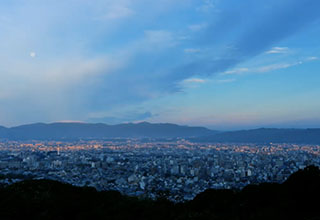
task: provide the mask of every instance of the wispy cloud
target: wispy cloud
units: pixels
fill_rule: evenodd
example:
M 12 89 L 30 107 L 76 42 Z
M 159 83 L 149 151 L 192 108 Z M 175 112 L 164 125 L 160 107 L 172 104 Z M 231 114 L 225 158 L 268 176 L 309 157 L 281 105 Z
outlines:
M 275 44 L 277 44 L 287 37 L 303 29 L 312 24 L 315 20 L 319 20 L 320 15 L 315 8 L 320 7 L 320 2 L 315 0 L 309 0 L 307 5 L 297 0 L 280 4 L 273 2 L 269 3 L 275 7 L 270 7 L 270 10 L 265 10 L 258 2 L 250 1 L 251 6 L 247 9 L 236 10 L 234 6 L 232 9 L 222 7 L 224 11 L 208 26 L 204 32 L 205 34 L 200 36 L 199 43 L 201 46 L 206 48 L 206 54 L 196 58 L 172 70 L 172 74 L 170 78 L 173 85 L 177 82 L 196 75 L 208 77 L 223 72 L 227 72 L 227 74 L 242 74 L 252 70 L 242 69 L 233 70 L 236 66 L 257 56 L 264 53 Z M 260 68 L 256 71 L 262 72 L 269 71 L 281 68 L 287 68 L 295 64 L 281 64 Z M 276 47 L 273 52 L 283 52 L 287 49 Z M 232 48 L 226 46 L 232 44 Z M 252 8 L 256 9 L 252 13 Z M 256 19 L 251 19 L 253 15 Z M 238 4 L 238 2 L 233 3 Z
M 306 58 L 295 62 L 291 62 L 285 63 L 286 62 L 280 63 L 276 63 L 262 66 L 249 68 L 238 68 L 226 71 L 221 74 L 223 75 L 240 75 L 247 74 L 264 73 L 278 70 L 283 69 L 285 69 L 299 65 L 301 65 L 305 63 L 318 60 L 318 58 L 316 57 L 308 57 Z
M 188 78 L 190 79 L 186 79 L 182 82 L 185 83 L 205 83 L 206 81 L 206 80 L 198 78 Z
M 238 74 L 242 74 L 250 71 L 249 70 L 248 68 L 237 68 L 232 70 L 226 71 L 222 74 L 229 75 Z
M 78 120 L 84 118 L 91 112 L 101 111 L 114 112 L 127 106 L 138 105 L 152 99 L 156 99 L 182 90 L 182 81 L 200 85 L 215 75 L 223 72 L 230 75 L 256 72 L 265 72 L 297 65 L 290 62 L 262 66 L 256 69 L 248 68 L 234 69 L 251 59 L 268 51 L 272 53 L 281 53 L 286 50 L 274 46 L 281 44 L 283 40 L 311 25 L 320 18 L 319 10 L 320 1 L 312 0 L 270 1 L 267 8 L 259 1 L 245 0 L 245 4 L 237 0 L 224 1 L 170 0 L 149 1 L 145 0 L 50 1 L 46 2 L 40 0 L 26 1 L 13 0 L 0 2 L 1 25 L 0 46 L 0 100 L 1 108 L 0 121 L 18 121 L 23 122 L 35 120 L 57 120 L 63 118 Z M 36 56 L 29 56 L 33 50 Z M 319 59 L 309 57 L 310 61 Z M 233 81 L 227 79 L 221 82 Z M 114 115 L 106 114 L 101 117 Z
M 277 70 L 289 68 L 294 66 L 299 65 L 303 63 L 302 61 L 298 61 L 300 62 L 290 63 L 283 63 L 273 64 L 265 66 L 259 67 L 255 69 L 252 69 L 252 72 L 263 73 Z
M 289 68 L 294 66 L 302 64 L 304 62 L 298 61 L 300 62 L 290 63 L 279 63 L 268 65 L 252 68 L 240 68 L 224 72 L 223 75 L 240 75 L 247 74 L 264 73 L 277 70 Z
M 270 54 L 284 54 L 289 52 L 289 48 L 287 47 L 273 47 L 273 48 L 265 53 Z
M 208 83 L 219 84 L 225 84 L 235 82 L 236 80 L 235 78 L 221 79 L 211 79 L 193 78 L 188 78 L 190 79 L 186 79 L 181 82 L 181 85 L 186 88 L 197 88 L 202 84 Z
M 310 56 L 312 57 L 307 57 L 306 60 L 308 61 L 312 61 L 319 60 L 320 58 L 315 56 Z

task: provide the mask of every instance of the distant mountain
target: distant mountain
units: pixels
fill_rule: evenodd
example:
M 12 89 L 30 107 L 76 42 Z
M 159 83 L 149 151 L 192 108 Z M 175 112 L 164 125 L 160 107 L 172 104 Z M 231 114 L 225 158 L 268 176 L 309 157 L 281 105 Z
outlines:
M 145 122 L 140 123 L 133 123 L 114 125 L 109 125 L 100 123 L 96 124 L 80 123 L 53 123 L 49 124 L 41 123 L 32 124 L 9 128 L 0 127 L 0 138 L 3 138 L 17 140 L 28 140 L 33 139 L 44 140 L 77 139 L 92 139 L 115 138 L 156 138 L 195 137 L 213 134 L 216 132 L 203 127 L 191 127 L 165 123 L 161 124 L 153 124 Z
M 199 142 L 234 143 L 285 143 L 310 144 L 320 144 L 320 129 L 283 129 L 263 128 L 259 128 L 261 129 L 245 130 L 227 132 L 223 132 L 217 133 L 203 137 L 193 138 L 192 141 Z
M 236 143 L 286 143 L 309 144 L 320 144 L 320 129 L 282 129 L 264 128 L 249 130 L 245 130 L 222 132 L 215 131 L 202 127 L 196 127 L 182 126 L 174 124 L 164 123 L 154 124 L 146 122 L 140 123 L 132 123 L 113 125 L 109 125 L 101 123 L 94 124 L 86 123 L 53 123 L 49 124 L 41 123 L 31 124 L 8 128 L 0 126 L 0 138 L 12 140 L 63 140 L 86 139 L 128 138 L 190 138 L 188 139 L 195 142 Z
M 2 126 L 0 126 L 0 137 L 6 136 L 8 132 L 8 129 Z

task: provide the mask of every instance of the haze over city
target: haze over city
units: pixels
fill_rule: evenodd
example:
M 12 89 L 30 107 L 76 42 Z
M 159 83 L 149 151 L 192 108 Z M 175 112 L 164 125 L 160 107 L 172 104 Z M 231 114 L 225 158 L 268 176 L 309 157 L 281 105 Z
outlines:
M 81 0 L 56 1 L 26 0 L 0 1 L 0 124 L 9 127 L 28 123 L 41 122 L 73 121 L 82 122 L 100 122 L 111 124 L 146 121 L 151 122 L 167 122 L 185 125 L 205 126 L 212 129 L 228 130 L 263 127 L 278 127 L 311 128 L 320 126 L 319 110 L 320 78 L 319 72 L 320 2 L 316 0 L 253 1 L 221 0 L 160 0 L 156 1 L 138 0 L 97 0 L 93 1 Z

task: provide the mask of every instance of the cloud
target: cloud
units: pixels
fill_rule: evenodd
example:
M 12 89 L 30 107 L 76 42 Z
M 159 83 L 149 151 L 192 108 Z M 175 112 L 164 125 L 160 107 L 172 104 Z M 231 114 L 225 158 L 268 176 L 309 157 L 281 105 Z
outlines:
M 265 53 L 270 54 L 284 54 L 289 52 L 289 48 L 287 47 L 273 47 L 273 48 Z
M 249 70 L 248 68 L 237 68 L 235 69 L 226 71 L 222 74 L 229 75 L 238 74 L 242 74 L 250 71 Z
M 320 58 L 315 56 L 310 57 L 306 58 L 307 61 L 312 61 L 319 60 Z
M 83 119 L 86 115 L 88 110 L 84 107 L 88 104 L 88 99 L 92 90 L 96 84 L 96 80 L 102 75 L 105 75 L 115 70 L 117 64 L 108 58 L 79 58 L 74 57 L 67 59 L 52 60 L 45 62 L 33 61 L 31 62 L 26 61 L 16 62 L 13 67 L 10 62 L 0 68 L 1 73 L 0 76 L 0 104 L 5 107 L 1 109 L 0 121 L 9 121 L 13 124 L 31 123 L 37 121 L 49 122 L 64 119 L 79 121 Z
M 206 81 L 206 80 L 198 78 L 188 78 L 190 79 L 186 79 L 182 82 L 185 83 L 205 83 Z
M 235 78 L 223 79 L 209 79 L 193 78 L 189 78 L 184 80 L 183 80 L 181 84 L 184 88 L 196 88 L 200 85 L 206 83 L 210 83 L 210 82 L 214 84 L 222 84 L 235 82 L 236 80 Z
M 225 8 L 221 16 L 216 18 L 214 22 L 206 28 L 205 34 L 198 40 L 200 44 L 212 49 L 206 58 L 202 57 L 187 64 L 183 65 L 179 68 L 179 72 L 184 72 L 185 77 L 189 77 L 193 74 L 202 75 L 211 75 L 227 71 L 237 65 L 261 54 L 269 48 L 310 25 L 320 18 L 317 8 L 320 8 L 320 2 L 315 0 L 308 0 L 308 2 L 303 2 L 296 0 L 294 1 L 286 1 L 279 3 L 273 0 L 270 4 L 270 10 L 265 10 L 264 6 L 257 2 L 253 1 L 249 1 L 247 8 L 240 7 L 236 10 L 236 1 L 233 9 Z M 283 52 L 285 49 L 275 48 L 274 52 Z M 228 48 L 227 45 L 234 45 L 232 48 Z M 225 47 L 218 46 L 220 45 L 226 45 Z
M 308 57 L 306 58 L 295 62 L 285 63 L 276 63 L 262 66 L 258 67 L 246 68 L 238 68 L 226 71 L 221 74 L 224 75 L 240 75 L 247 74 L 252 73 L 250 74 L 259 73 L 264 73 L 277 70 L 290 68 L 291 67 L 304 64 L 305 63 L 315 61 L 319 59 L 316 57 Z
M 36 57 L 36 53 L 34 52 L 30 52 L 30 57 L 35 58 Z
M 302 64 L 302 63 L 300 60 L 299 62 L 291 63 L 281 63 L 269 65 L 260 67 L 253 70 L 251 71 L 261 73 L 268 72 L 281 69 L 285 69 L 290 67 Z
M 169 95 L 183 90 L 181 82 L 190 79 L 206 79 L 219 73 L 240 74 L 247 71 L 236 66 L 273 48 L 286 38 L 306 28 L 320 17 L 318 10 L 320 2 L 316 0 L 299 1 L 299 0 L 270 1 L 267 8 L 260 1 L 246 0 L 246 4 L 237 0 L 223 1 L 202 1 L 198 11 L 207 13 L 198 13 L 194 10 L 199 6 L 199 1 L 188 0 L 162 0 L 155 2 L 140 0 L 55 1 L 51 0 L 44 2 L 39 0 L 27 1 L 13 1 L 9 4 L 6 0 L 0 3 L 1 34 L 0 57 L 2 64 L 0 68 L 0 88 L 1 122 L 19 123 L 33 121 L 52 121 L 62 119 L 81 120 L 93 112 L 106 111 L 111 117 L 119 110 L 134 105 L 143 105 L 146 101 Z M 276 66 L 263 67 L 260 72 L 279 68 L 289 68 L 283 64 Z M 29 53 L 33 50 L 42 55 L 30 60 Z M 201 51 L 194 56 L 185 53 L 195 53 Z M 210 13 L 217 10 L 222 13 Z
M 281 69 L 284 69 L 289 68 L 293 66 L 299 65 L 303 63 L 302 61 L 298 61 L 300 62 L 288 63 L 279 63 L 268 65 L 252 68 L 240 68 L 228 71 L 226 71 L 221 75 L 240 75 L 250 73 L 252 74 L 257 73 L 264 73 Z

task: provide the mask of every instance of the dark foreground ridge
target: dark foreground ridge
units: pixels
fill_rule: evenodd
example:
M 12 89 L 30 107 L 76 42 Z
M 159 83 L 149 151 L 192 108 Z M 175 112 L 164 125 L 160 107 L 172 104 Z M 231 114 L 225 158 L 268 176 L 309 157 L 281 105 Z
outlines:
M 256 185 L 249 185 L 240 191 L 230 190 L 218 190 L 210 189 L 200 194 L 193 200 L 189 202 L 175 204 L 163 198 L 154 201 L 132 197 L 124 196 L 119 193 L 114 191 L 98 192 L 93 188 L 83 187 L 75 187 L 70 185 L 48 180 L 30 180 L 16 183 L 0 190 L 0 219 L 98 219 L 161 219 L 165 220 L 170 219 L 209 219 L 226 220 L 230 219 L 245 220 L 258 220 L 262 219 L 271 220 L 283 219 L 316 220 L 320 219 L 319 199 L 320 197 L 320 171 L 318 167 L 310 166 L 293 174 L 283 184 L 267 183 Z

